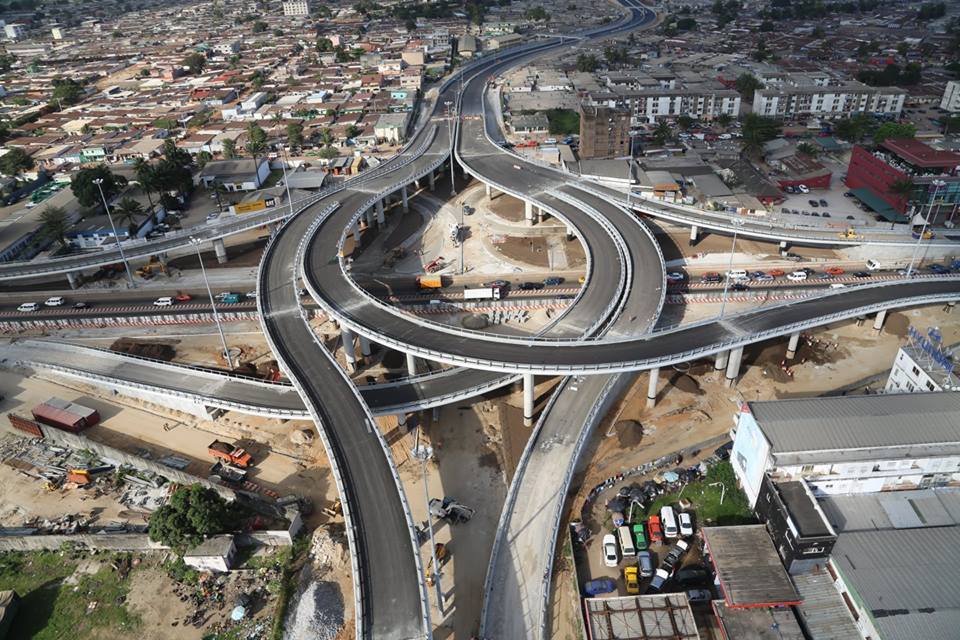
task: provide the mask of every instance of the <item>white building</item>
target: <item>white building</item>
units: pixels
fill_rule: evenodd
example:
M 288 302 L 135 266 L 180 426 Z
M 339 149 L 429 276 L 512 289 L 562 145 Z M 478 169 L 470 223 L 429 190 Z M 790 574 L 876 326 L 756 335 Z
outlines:
M 804 74 L 793 74 L 766 80 L 764 88 L 754 91 L 753 112 L 766 117 L 789 118 L 799 116 L 844 117 L 854 112 L 877 113 L 899 115 L 902 111 L 907 92 L 897 87 L 873 87 L 854 81 L 839 83 L 819 77 L 813 78 Z
M 900 348 L 895 359 L 884 390 L 885 393 L 908 393 L 934 391 L 960 391 L 960 379 L 954 374 L 952 361 L 936 356 L 936 351 L 931 352 L 932 347 L 928 345 L 912 344 Z
M 374 133 L 377 139 L 396 144 L 402 143 L 405 139 L 406 130 L 409 117 L 409 113 L 390 113 L 380 115 L 376 122 L 374 129 Z
M 632 125 L 637 126 L 683 115 L 700 120 L 712 120 L 724 113 L 735 118 L 740 115 L 741 97 L 737 91 L 725 87 L 715 80 L 690 72 L 678 73 L 660 70 L 653 72 L 628 70 L 619 72 L 608 72 L 601 77 L 606 90 L 599 92 L 590 92 L 592 102 L 627 108 L 632 112 Z
M 207 571 L 217 573 L 228 573 L 232 567 L 237 551 L 232 535 L 219 535 L 210 538 L 185 553 L 183 557 L 184 563 L 201 571 Z
M 308 0 L 287 0 L 282 3 L 282 5 L 284 16 L 310 16 L 310 5 Z
M 755 504 L 766 473 L 775 481 L 804 479 L 817 496 L 924 488 L 960 483 L 960 393 L 956 392 L 923 393 L 811 398 L 747 403 L 739 416 L 731 459 L 734 470 L 751 504 Z
M 940 108 L 952 113 L 960 112 L 960 81 L 952 80 L 947 82 L 943 97 L 940 103 Z
M 25 34 L 25 29 L 23 25 L 18 23 L 4 24 L 4 31 L 7 38 L 11 40 L 20 40 Z

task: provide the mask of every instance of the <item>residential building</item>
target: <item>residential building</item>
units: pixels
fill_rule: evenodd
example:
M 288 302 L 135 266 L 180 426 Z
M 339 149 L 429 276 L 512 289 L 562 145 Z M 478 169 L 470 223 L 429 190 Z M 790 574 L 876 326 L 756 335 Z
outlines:
M 943 96 L 940 103 L 940 109 L 953 113 L 960 112 L 960 81 L 952 80 L 947 82 Z
M 383 114 L 379 116 L 374 127 L 374 133 L 377 139 L 395 144 L 399 144 L 405 141 L 406 130 L 409 120 L 409 113 L 404 112 L 402 113 L 393 113 Z
M 64 37 L 66 32 L 63 27 L 56 26 L 51 28 L 51 34 L 54 40 L 62 40 Z
M 902 111 L 907 92 L 897 87 L 872 87 L 856 81 L 838 81 L 830 77 L 800 73 L 794 74 L 783 74 L 765 78 L 764 87 L 754 92 L 753 112 L 767 117 L 792 118 L 811 116 L 830 118 L 844 117 L 856 112 L 899 115 Z
M 629 111 L 603 105 L 581 104 L 579 129 L 580 141 L 580 157 L 584 159 L 624 157 L 630 155 L 630 126 L 631 116 Z
M 884 389 L 884 393 L 908 393 L 932 391 L 960 391 L 960 379 L 954 372 L 954 362 L 945 354 L 946 350 L 940 341 L 939 332 L 932 330 L 928 331 L 926 337 L 911 326 L 910 333 L 911 343 L 900 348 L 895 359 Z
M 282 7 L 284 16 L 310 16 L 310 4 L 309 0 L 284 0 L 282 3 Z
M 904 215 L 912 215 L 919 212 L 925 216 L 929 215 L 929 204 L 937 205 L 929 221 L 936 224 L 954 213 L 960 200 L 960 154 L 937 149 L 915 139 L 886 139 L 873 151 L 860 146 L 854 147 L 847 172 L 846 184 L 856 197 L 886 219 L 905 221 Z M 912 182 L 914 191 L 908 196 L 895 191 L 895 185 L 902 182 Z
M 549 121 L 547 117 L 543 112 L 529 115 L 516 115 L 511 118 L 510 125 L 515 133 L 528 134 L 546 134 L 549 130 Z
M 26 30 L 23 24 L 18 23 L 4 24 L 4 31 L 7 38 L 11 40 L 18 40 L 24 37 Z
M 724 113 L 735 118 L 740 114 L 741 96 L 737 91 L 727 88 L 716 80 L 704 78 L 698 74 L 657 70 L 651 73 L 636 71 L 610 72 L 601 77 L 607 90 L 590 93 L 591 101 L 627 108 L 632 112 L 634 126 L 680 116 L 687 116 L 700 120 L 712 120 Z
M 799 480 L 776 483 L 769 476 L 765 475 L 755 507 L 758 517 L 765 522 L 779 554 L 790 574 L 804 573 L 817 565 L 825 564 L 838 538 L 805 481 Z
M 756 505 L 765 478 L 768 474 L 775 482 L 804 479 L 815 496 L 911 489 L 945 485 L 960 481 L 960 392 L 944 392 L 811 398 L 745 403 L 739 415 L 731 460 L 735 472 L 751 504 Z
M 184 563 L 201 571 L 207 571 L 217 573 L 224 573 L 229 572 L 236 557 L 237 549 L 232 535 L 218 535 L 210 538 L 185 553 L 183 557 Z

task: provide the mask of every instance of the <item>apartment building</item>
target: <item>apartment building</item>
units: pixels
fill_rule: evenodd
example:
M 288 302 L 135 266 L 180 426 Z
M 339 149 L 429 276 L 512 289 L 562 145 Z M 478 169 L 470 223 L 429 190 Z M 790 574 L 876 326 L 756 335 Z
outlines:
M 884 393 L 908 393 L 932 391 L 960 391 L 960 380 L 954 372 L 954 364 L 938 330 L 932 328 L 923 333 L 911 326 L 909 333 L 911 344 L 901 347 L 898 351 L 884 389 Z
M 717 81 L 705 78 L 693 72 L 652 72 L 629 71 L 605 74 L 601 79 L 607 91 L 591 92 L 591 101 L 629 109 L 635 126 L 668 118 L 675 118 L 682 115 L 705 121 L 712 120 L 722 114 L 727 114 L 735 118 L 739 115 L 741 106 L 741 95 L 736 91 L 725 87 Z
M 751 504 L 755 505 L 767 474 L 776 482 L 804 479 L 815 496 L 906 490 L 951 485 L 960 481 L 960 392 L 928 392 L 920 393 L 811 398 L 745 403 L 739 415 L 731 460 L 735 472 Z
M 960 112 L 960 81 L 951 80 L 947 82 L 943 96 L 940 103 L 940 108 L 951 113 L 955 113 Z
M 309 0 L 285 0 L 282 4 L 282 8 L 284 16 L 310 16 L 310 5 Z
M 580 104 L 580 157 L 584 159 L 625 157 L 630 154 L 630 112 L 626 110 L 602 105 Z
M 791 118 L 809 116 L 832 118 L 844 117 L 857 112 L 899 115 L 902 111 L 907 92 L 897 87 L 872 87 L 856 81 L 839 81 L 831 77 L 811 74 L 783 74 L 764 79 L 764 87 L 754 92 L 753 111 L 759 115 L 780 118 Z

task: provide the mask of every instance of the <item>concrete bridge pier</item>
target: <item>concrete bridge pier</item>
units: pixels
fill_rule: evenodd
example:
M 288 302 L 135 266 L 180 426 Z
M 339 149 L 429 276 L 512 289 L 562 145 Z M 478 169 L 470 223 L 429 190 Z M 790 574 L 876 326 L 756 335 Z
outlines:
M 217 260 L 219 264 L 225 264 L 228 262 L 228 258 L 223 238 L 217 238 L 213 240 L 213 246 Z
M 408 376 L 412 377 L 417 375 L 417 357 L 410 353 L 406 353 L 406 364 L 407 372 Z
M 429 188 L 430 192 L 435 190 L 436 180 L 435 172 L 432 171 L 428 174 Z
M 786 359 L 791 360 L 795 357 L 799 342 L 800 332 L 798 331 L 791 334 L 789 340 L 786 353 Z
M 409 212 L 409 199 L 407 187 L 405 184 L 401 189 L 402 206 L 404 212 Z
M 698 242 L 699 238 L 699 229 L 696 225 L 692 225 L 690 231 L 689 245 L 692 246 Z
M 575 230 L 573 226 L 568 225 L 567 227 L 567 231 L 566 236 L 568 241 L 573 239 L 574 237 L 575 239 Z
M 535 378 L 532 373 L 523 373 L 523 406 L 524 426 L 529 427 L 533 425 L 534 404 Z
M 355 345 L 354 333 L 345 326 L 341 326 L 341 336 L 344 356 L 347 364 L 348 371 L 352 373 L 356 372 L 357 368 L 356 364 Z
M 656 403 L 657 389 L 659 377 L 660 369 L 659 367 L 649 370 L 649 377 L 647 395 L 647 408 L 653 408 Z
M 418 178 L 417 178 L 413 180 L 414 188 L 418 191 L 421 187 L 420 179 Z
M 367 338 L 361 335 L 359 338 L 359 342 L 361 354 L 365 359 L 370 356 L 372 352 L 371 341 Z
M 485 195 L 487 199 L 492 199 L 493 197 L 493 190 L 490 185 L 485 183 L 484 185 L 485 191 Z
M 873 326 L 873 329 L 879 332 L 882 328 L 886 317 L 887 311 L 885 310 L 881 310 L 876 314 Z
M 542 224 L 544 220 L 545 215 L 544 211 L 542 207 L 538 207 L 536 208 L 537 220 L 537 224 Z
M 407 418 L 406 413 L 400 413 L 396 415 L 399 428 L 400 427 L 405 431 L 407 423 Z
M 71 289 L 77 289 L 81 284 L 82 276 L 82 272 L 76 271 L 78 272 L 67 272 L 66 276 Z
M 366 221 L 367 227 L 373 227 L 374 223 L 374 209 L 371 207 L 366 210 L 364 214 Z
M 534 207 L 532 202 L 524 199 L 524 207 L 525 219 L 528 224 L 532 226 L 534 223 Z
M 717 352 L 715 359 L 715 363 L 714 367 L 716 371 L 724 370 L 727 364 L 729 354 L 729 350 L 725 351 Z
M 727 365 L 725 377 L 727 387 L 733 387 L 740 373 L 740 368 L 743 351 L 743 345 L 730 350 Z
M 945 309 L 946 313 L 952 313 L 956 305 L 956 301 L 952 301 L 947 303 L 947 305 Z
M 381 225 L 385 224 L 385 217 L 384 202 L 382 198 L 376 202 L 376 219 L 378 224 Z

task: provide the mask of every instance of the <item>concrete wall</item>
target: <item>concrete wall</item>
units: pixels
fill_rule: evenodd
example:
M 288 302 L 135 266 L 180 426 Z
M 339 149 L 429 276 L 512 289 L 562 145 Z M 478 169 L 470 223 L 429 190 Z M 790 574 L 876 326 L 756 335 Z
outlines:
M 150 540 L 148 534 L 138 533 L 108 533 L 98 534 L 85 533 L 68 535 L 34 535 L 0 536 L 0 552 L 21 551 L 58 550 L 65 544 L 92 550 L 127 551 L 167 551 L 169 547 Z M 259 547 L 264 546 L 279 547 L 292 545 L 292 539 L 287 531 L 261 531 L 263 532 L 235 534 L 236 546 L 247 547 Z

